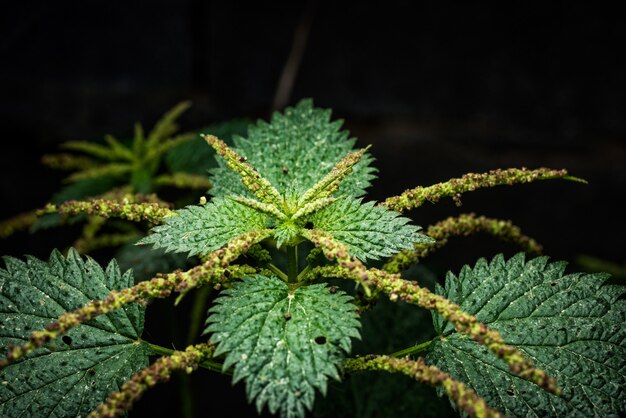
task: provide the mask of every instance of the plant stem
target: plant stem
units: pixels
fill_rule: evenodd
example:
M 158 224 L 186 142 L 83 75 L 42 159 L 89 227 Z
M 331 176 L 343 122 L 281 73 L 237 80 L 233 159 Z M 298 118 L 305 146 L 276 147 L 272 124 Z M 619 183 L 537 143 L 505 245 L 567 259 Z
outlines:
M 206 306 L 206 302 L 211 291 L 211 286 L 203 286 L 197 290 L 191 310 L 190 319 L 190 326 L 187 334 L 186 345 L 190 345 L 194 344 L 195 340 L 198 335 L 201 323 Z M 179 391 L 181 407 L 181 416 L 184 418 L 192 418 L 195 416 L 194 411 L 194 402 L 190 375 L 183 373 L 178 373 L 179 387 Z
M 275 274 L 282 280 L 286 282 L 288 281 L 288 277 L 282 270 L 272 263 L 266 263 L 265 266 Z
M 180 410 L 182 418 L 194 418 L 194 408 L 192 390 L 191 384 L 190 377 L 187 373 L 178 372 L 178 377 L 179 385 L 178 385 L 180 401 Z
M 287 260 L 287 274 L 289 283 L 296 283 L 298 279 L 298 245 L 292 246 L 286 246 Z
M 403 357 L 419 353 L 426 350 L 432 343 L 435 340 L 433 339 L 411 347 L 398 351 L 389 355 L 392 357 Z
M 196 293 L 192 307 L 192 310 L 190 316 L 190 325 L 186 341 L 186 345 L 194 345 L 195 339 L 198 335 L 200 326 L 204 315 L 208 298 L 211 291 L 212 290 L 210 286 L 202 286 Z
M 222 364 L 208 360 L 199 363 L 199 366 L 206 369 L 224 374 L 230 375 L 232 373 L 229 371 L 222 371 Z M 145 344 L 150 348 L 154 354 L 161 355 L 172 355 L 175 351 L 175 350 L 164 347 L 146 342 L 147 341 L 141 341 Z
M 147 341 L 143 341 L 143 343 L 147 345 L 154 354 L 163 355 L 169 355 L 174 354 L 175 350 L 164 347 L 146 342 Z
M 298 274 L 297 279 L 298 282 L 302 281 L 307 278 L 306 277 L 312 268 L 312 266 L 311 264 L 307 264 L 303 270 Z

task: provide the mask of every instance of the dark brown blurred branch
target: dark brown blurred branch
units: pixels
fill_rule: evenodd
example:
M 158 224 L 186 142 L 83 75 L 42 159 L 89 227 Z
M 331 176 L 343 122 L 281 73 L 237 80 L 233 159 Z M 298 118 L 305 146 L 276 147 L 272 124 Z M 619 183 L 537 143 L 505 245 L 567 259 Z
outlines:
M 317 7 L 317 0 L 309 0 L 306 5 L 300 21 L 295 30 L 291 50 L 281 73 L 278 83 L 272 106 L 272 110 L 281 110 L 286 106 L 290 98 L 293 87 L 306 47 L 312 23 Z

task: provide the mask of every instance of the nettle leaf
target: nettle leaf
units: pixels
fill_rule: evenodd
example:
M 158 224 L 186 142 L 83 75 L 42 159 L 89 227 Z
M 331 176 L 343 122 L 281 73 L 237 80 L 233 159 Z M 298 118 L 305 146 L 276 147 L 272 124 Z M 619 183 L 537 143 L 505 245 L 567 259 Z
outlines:
M 274 113 L 270 124 L 261 120 L 255 125 L 249 125 L 247 138 L 234 136 L 235 151 L 249 162 L 265 178 L 282 193 L 292 188 L 300 196 L 320 180 L 347 154 L 351 151 L 355 143 L 355 139 L 349 139 L 348 131 L 341 131 L 342 120 L 331 122 L 331 111 L 314 108 L 312 100 L 304 100 L 292 108 L 287 108 L 284 113 Z M 222 159 L 218 158 L 218 168 L 211 170 L 213 187 L 209 192 L 215 196 L 252 196 L 242 184 L 240 176 L 228 168 Z M 365 154 L 353 168 L 352 173 L 342 182 L 338 194 L 346 194 L 358 197 L 364 194 L 374 176 L 375 169 L 369 165 L 374 161 L 371 155 Z
M 211 134 L 216 136 L 223 140 L 228 144 L 231 144 L 233 135 L 246 135 L 250 121 L 245 119 L 235 119 L 218 123 L 202 129 L 198 131 L 198 136 L 193 140 L 180 144 L 168 151 L 165 157 L 165 163 L 170 172 L 187 172 L 201 174 L 206 174 L 208 169 L 217 166 L 214 149 L 206 145 L 206 140 L 201 138 L 200 134 Z
M 397 213 L 380 206 L 374 206 L 376 202 L 368 202 L 363 204 L 361 199 L 345 198 L 336 201 L 312 215 L 309 219 L 314 228 L 331 233 L 335 239 L 347 245 L 351 253 L 356 257 L 364 261 L 368 258 L 377 259 L 390 256 L 404 249 L 412 249 L 414 243 L 429 243 L 434 241 L 425 235 L 418 233 L 421 227 L 413 225 L 409 225 L 410 219 L 401 216 Z
M 148 365 L 149 348 L 139 339 L 142 332 L 145 308 L 138 304 L 132 304 L 78 326 L 49 344 L 48 348 L 42 347 L 0 371 L 0 417 L 49 416 L 68 417 L 85 416 L 107 397 L 109 393 L 116 390 L 135 373 Z M 6 269 L 0 269 L 0 347 L 0 356 L 5 356 L 8 344 L 25 344 L 32 331 L 43 328 L 63 313 L 77 309 L 94 299 L 103 299 L 114 289 L 119 290 L 133 285 L 132 273 L 128 272 L 122 275 L 116 263 L 112 261 L 104 271 L 93 259 L 82 260 L 75 250 L 71 250 L 66 258 L 56 250 L 47 262 L 29 256 L 25 262 L 11 257 L 4 258 Z
M 140 240 L 137 244 L 152 244 L 154 248 L 163 248 L 168 252 L 188 252 L 189 256 L 196 255 L 202 255 L 219 248 L 233 238 L 250 231 L 265 228 L 267 216 L 255 210 L 229 199 L 216 198 L 204 205 L 189 206 L 175 212 L 178 216 L 169 216 L 164 219 L 164 224 L 153 228 L 151 234 Z
M 245 379 L 247 395 L 250 401 L 256 398 L 256 406 L 260 413 L 266 403 L 272 414 L 280 410 L 281 417 L 304 417 L 306 409 L 312 409 L 316 388 L 325 394 L 328 376 L 339 380 L 338 368 L 351 348 L 351 338 L 359 338 L 359 321 L 351 297 L 340 291 L 333 294 L 325 284 L 305 286 L 293 290 L 284 282 L 277 278 L 257 275 L 247 278 L 224 291 L 209 312 L 206 331 L 212 333 L 211 341 L 219 344 L 214 355 L 226 354 L 224 369 L 234 366 L 233 382 Z
M 169 272 L 178 269 L 186 269 L 191 267 L 193 262 L 198 263 L 197 259 L 185 257 L 186 255 L 178 253 L 167 253 L 162 249 L 156 250 L 146 246 L 135 245 L 134 241 L 121 246 L 115 253 L 115 257 L 121 269 L 125 271 L 132 269 L 135 281 L 138 282 L 151 279 L 159 272 Z
M 548 263 L 546 256 L 526 262 L 522 253 L 506 261 L 500 254 L 489 263 L 482 258 L 473 268 L 464 267 L 458 278 L 449 273 L 444 288 L 439 287 L 439 293 L 457 303 L 466 311 L 475 315 L 489 327 L 500 332 L 506 342 L 517 347 L 535 361 L 536 365 L 555 377 L 563 392 L 561 397 L 552 395 L 533 384 L 512 374 L 505 363 L 494 356 L 488 350 L 454 331 L 451 325 L 435 314 L 434 322 L 442 337 L 432 344 L 427 360 L 468 384 L 493 407 L 512 417 L 574 416 L 579 417 L 615 417 L 626 410 L 626 326 L 626 302 L 622 297 L 625 287 L 606 284 L 607 274 L 564 274 L 565 262 Z

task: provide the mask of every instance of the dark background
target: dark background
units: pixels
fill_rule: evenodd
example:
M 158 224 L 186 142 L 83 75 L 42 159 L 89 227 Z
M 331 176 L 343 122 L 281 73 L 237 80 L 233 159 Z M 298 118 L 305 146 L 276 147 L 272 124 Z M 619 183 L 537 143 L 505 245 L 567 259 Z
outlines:
M 548 255 L 573 262 L 579 254 L 592 254 L 623 265 L 625 220 L 619 200 L 626 190 L 626 103 L 625 26 L 618 10 L 567 2 L 519 2 L 517 7 L 488 4 L 418 3 L 393 1 L 362 3 L 320 1 L 308 3 L 206 1 L 41 1 L 9 2 L 0 6 L 0 125 L 3 136 L 0 148 L 0 219 L 43 205 L 61 183 L 61 174 L 44 168 L 38 161 L 43 153 L 55 151 L 59 142 L 74 139 L 100 139 L 106 132 L 122 137 L 130 135 L 135 120 L 151 126 L 163 112 L 182 100 L 193 100 L 194 107 L 180 120 L 185 130 L 236 117 L 268 118 L 280 75 L 290 52 L 296 29 L 308 20 L 312 23 L 288 104 L 310 96 L 318 106 L 331 108 L 363 146 L 371 143 L 380 173 L 369 197 L 379 200 L 413 186 L 432 184 L 467 172 L 521 166 L 563 168 L 589 181 L 589 185 L 558 181 L 480 191 L 464 196 L 461 209 L 448 200 L 409 213 L 416 223 L 425 226 L 451 215 L 470 211 L 511 220 L 543 244 Z M 462 264 L 503 251 L 512 255 L 514 248 L 480 237 L 454 241 L 430 261 L 434 269 L 458 269 Z M 46 256 L 63 236 L 63 230 L 34 235 L 22 234 L 0 243 L 2 254 Z

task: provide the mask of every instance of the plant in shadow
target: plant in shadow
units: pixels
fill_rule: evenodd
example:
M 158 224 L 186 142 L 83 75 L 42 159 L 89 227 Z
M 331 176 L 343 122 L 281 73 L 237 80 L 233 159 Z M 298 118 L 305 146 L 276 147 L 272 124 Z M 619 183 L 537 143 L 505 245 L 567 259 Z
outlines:
M 542 257 L 527 259 L 523 252 L 507 260 L 502 256 L 481 260 L 429 288 L 419 273 L 416 281 L 403 276 L 403 272 L 455 236 L 484 232 L 518 244 L 527 252 L 536 253 L 541 247 L 509 222 L 470 214 L 449 218 L 423 230 L 401 212 L 482 188 L 552 179 L 578 180 L 564 170 L 520 168 L 470 174 L 428 187 L 418 187 L 378 203 L 364 201 L 363 196 L 375 174 L 368 148 L 353 150 L 355 143 L 327 111 L 316 108 L 307 100 L 249 128 L 247 137 L 235 137 L 233 148 L 212 134 L 203 137 L 217 153 L 217 165 L 211 172 L 212 198 L 174 211 L 151 202 L 90 200 L 46 208 L 49 212 L 94 213 L 104 217 L 158 223 L 140 243 L 161 250 L 195 256 L 200 260 L 192 269 L 161 273 L 133 286 L 130 273 L 122 274 L 114 260 L 105 268 L 71 250 L 66 257 L 55 251 L 49 260 L 5 258 L 6 269 L 0 271 L 1 310 L 0 413 L 4 416 L 69 415 L 122 416 L 147 389 L 170 378 L 176 369 L 190 374 L 199 368 L 232 375 L 233 382 L 244 382 L 249 402 L 284 417 L 303 417 L 313 408 L 317 393 L 326 394 L 331 383 L 371 372 L 403 375 L 448 397 L 454 408 L 470 416 L 618 416 L 625 408 L 624 392 L 625 343 L 623 286 L 612 284 L 604 274 L 565 274 L 565 264 Z M 208 309 L 203 342 L 175 351 L 144 340 L 141 334 L 146 301 L 176 295 L 176 304 L 188 293 L 203 288 L 221 292 Z M 432 329 L 410 338 L 418 343 L 390 353 L 385 348 L 352 356 L 353 339 L 372 338 L 372 332 L 361 333 L 361 317 L 384 315 L 367 309 L 386 296 L 386 303 L 402 303 L 406 322 L 425 320 L 419 309 L 432 312 Z M 394 332 L 379 326 L 378 340 Z M 366 405 L 354 415 L 368 416 Z M 353 285 L 339 288 L 336 279 Z M 348 402 L 363 402 L 357 395 Z

